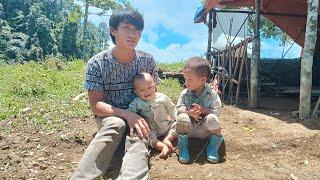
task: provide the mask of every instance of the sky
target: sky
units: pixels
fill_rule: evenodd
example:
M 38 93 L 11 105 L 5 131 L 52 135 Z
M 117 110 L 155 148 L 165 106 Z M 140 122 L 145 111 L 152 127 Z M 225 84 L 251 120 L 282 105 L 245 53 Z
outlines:
M 183 61 L 192 56 L 200 56 L 205 57 L 205 53 L 207 48 L 208 31 L 206 25 L 202 23 L 194 24 L 193 20 L 197 7 L 200 6 L 200 0 L 190 0 L 186 1 L 178 0 L 128 0 L 144 17 L 145 25 L 142 36 L 137 48 L 153 55 L 156 61 L 160 63 L 169 63 Z M 218 48 L 225 48 L 226 38 L 222 31 L 229 32 L 230 28 L 230 18 L 233 18 L 231 38 L 232 39 L 245 18 L 245 15 L 234 14 L 228 15 L 222 14 L 218 16 L 222 28 L 219 26 L 214 30 L 213 47 Z M 283 47 L 278 45 L 281 43 L 273 39 L 262 39 L 261 46 L 261 58 L 281 58 Z M 299 57 L 301 48 L 295 43 L 285 57 L 286 58 L 294 58 Z M 108 22 L 108 17 L 102 18 L 98 16 L 92 15 L 88 19 L 95 24 L 99 24 L 100 21 Z M 240 38 L 236 38 L 235 42 L 239 42 L 243 36 L 243 31 L 240 32 Z M 89 12 L 95 12 L 100 11 L 95 8 L 90 7 Z M 287 43 L 287 50 L 291 44 Z M 251 50 L 249 49 L 249 55 Z

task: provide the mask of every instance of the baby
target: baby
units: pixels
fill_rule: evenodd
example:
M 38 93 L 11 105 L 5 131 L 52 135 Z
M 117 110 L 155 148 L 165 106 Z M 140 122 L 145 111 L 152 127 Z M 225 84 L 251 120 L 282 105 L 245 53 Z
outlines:
M 138 114 L 144 118 L 148 122 L 150 127 L 149 140 L 150 145 L 154 148 L 160 151 L 160 157 L 162 158 L 166 157 L 168 153 L 172 150 L 172 145 L 170 140 L 166 139 L 162 142 L 157 138 L 165 136 L 169 134 L 172 140 L 177 137 L 173 130 L 174 123 L 175 119 L 174 114 L 175 104 L 165 95 L 157 91 L 156 83 L 150 74 L 141 72 L 134 77 L 133 83 L 135 92 L 137 96 L 129 106 L 128 110 Z

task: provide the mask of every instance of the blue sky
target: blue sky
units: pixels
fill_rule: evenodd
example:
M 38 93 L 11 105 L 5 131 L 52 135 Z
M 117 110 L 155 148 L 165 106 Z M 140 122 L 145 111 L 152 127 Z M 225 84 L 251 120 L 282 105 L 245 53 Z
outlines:
M 140 41 L 137 48 L 153 55 L 157 62 L 161 62 L 168 63 L 176 61 L 182 61 L 192 56 L 204 56 L 207 46 L 207 28 L 203 23 L 197 24 L 193 24 L 193 19 L 196 9 L 200 4 L 200 0 L 190 0 L 186 1 L 176 0 L 163 0 L 159 1 L 153 0 L 129 0 L 132 5 L 139 10 L 139 12 L 143 15 L 145 22 L 145 27 Z M 279 46 L 280 43 L 273 39 L 263 39 L 261 43 L 261 57 L 280 58 L 282 53 L 282 47 Z M 291 49 L 286 56 L 286 58 L 294 58 L 300 56 L 300 47 L 295 44 Z M 94 15 L 89 17 L 89 20 L 96 24 L 103 19 Z M 225 37 L 220 33 L 213 35 L 216 37 L 221 37 L 215 44 L 223 44 Z M 229 25 L 227 21 L 222 21 L 222 26 L 228 29 Z M 90 11 L 98 11 L 95 9 L 91 8 Z M 104 21 L 108 22 L 108 18 L 104 18 Z M 237 24 L 233 29 L 236 29 Z

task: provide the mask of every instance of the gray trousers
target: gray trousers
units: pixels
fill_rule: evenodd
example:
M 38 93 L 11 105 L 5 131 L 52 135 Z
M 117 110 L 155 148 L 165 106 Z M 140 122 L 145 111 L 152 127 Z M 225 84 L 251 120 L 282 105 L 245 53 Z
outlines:
M 211 135 L 209 131 L 216 130 L 221 128 L 219 118 L 214 114 L 209 114 L 205 117 L 199 122 L 196 122 L 191 119 L 186 113 L 182 113 L 177 116 L 176 121 L 176 128 L 175 130 L 177 134 L 182 134 L 180 135 L 187 134 L 189 138 L 190 137 L 204 139 Z
M 121 148 L 118 149 L 118 147 L 123 138 L 125 137 L 125 150 L 122 164 L 121 168 L 120 173 L 117 179 L 121 180 L 140 179 L 148 179 L 148 157 L 147 140 L 141 140 L 137 137 L 130 137 L 125 135 L 126 129 L 126 125 L 124 120 L 120 118 L 111 116 L 113 117 L 96 118 L 99 130 L 89 145 L 81 159 L 77 168 L 71 178 L 71 180 L 84 180 L 99 179 L 106 171 L 110 167 L 112 159 L 115 159 L 114 155 L 117 155 L 116 151 L 121 151 Z

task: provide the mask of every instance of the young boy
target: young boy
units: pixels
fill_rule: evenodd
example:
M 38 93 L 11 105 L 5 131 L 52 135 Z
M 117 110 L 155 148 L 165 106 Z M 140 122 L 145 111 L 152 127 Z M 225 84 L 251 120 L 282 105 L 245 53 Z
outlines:
M 204 139 L 208 137 L 209 139 L 209 143 L 207 147 L 207 160 L 212 163 L 217 163 L 219 160 L 218 149 L 224 137 L 221 134 L 221 128 L 219 118 L 221 107 L 221 102 L 219 96 L 208 86 L 207 81 L 209 79 L 210 71 L 210 65 L 206 60 L 199 57 L 192 57 L 187 61 L 183 70 L 183 74 L 185 81 L 186 88 L 180 95 L 176 108 L 177 114 L 176 133 L 178 133 L 179 161 L 182 163 L 188 163 L 190 159 L 188 137 L 194 137 Z M 171 140 L 171 137 L 167 138 Z
M 174 114 L 174 110 L 175 106 L 173 102 L 165 95 L 157 91 L 156 84 L 154 81 L 152 76 L 148 73 L 139 73 L 134 77 L 133 81 L 135 92 L 137 96 L 129 106 L 128 110 L 129 110 L 142 116 L 149 124 L 150 129 L 149 138 L 149 142 L 152 147 L 160 151 L 160 157 L 164 159 L 170 151 L 172 147 L 171 142 L 167 142 L 169 143 L 159 141 L 158 138 L 166 135 L 169 133 L 172 137 L 176 137 L 171 127 L 173 127 L 173 123 L 175 119 Z

